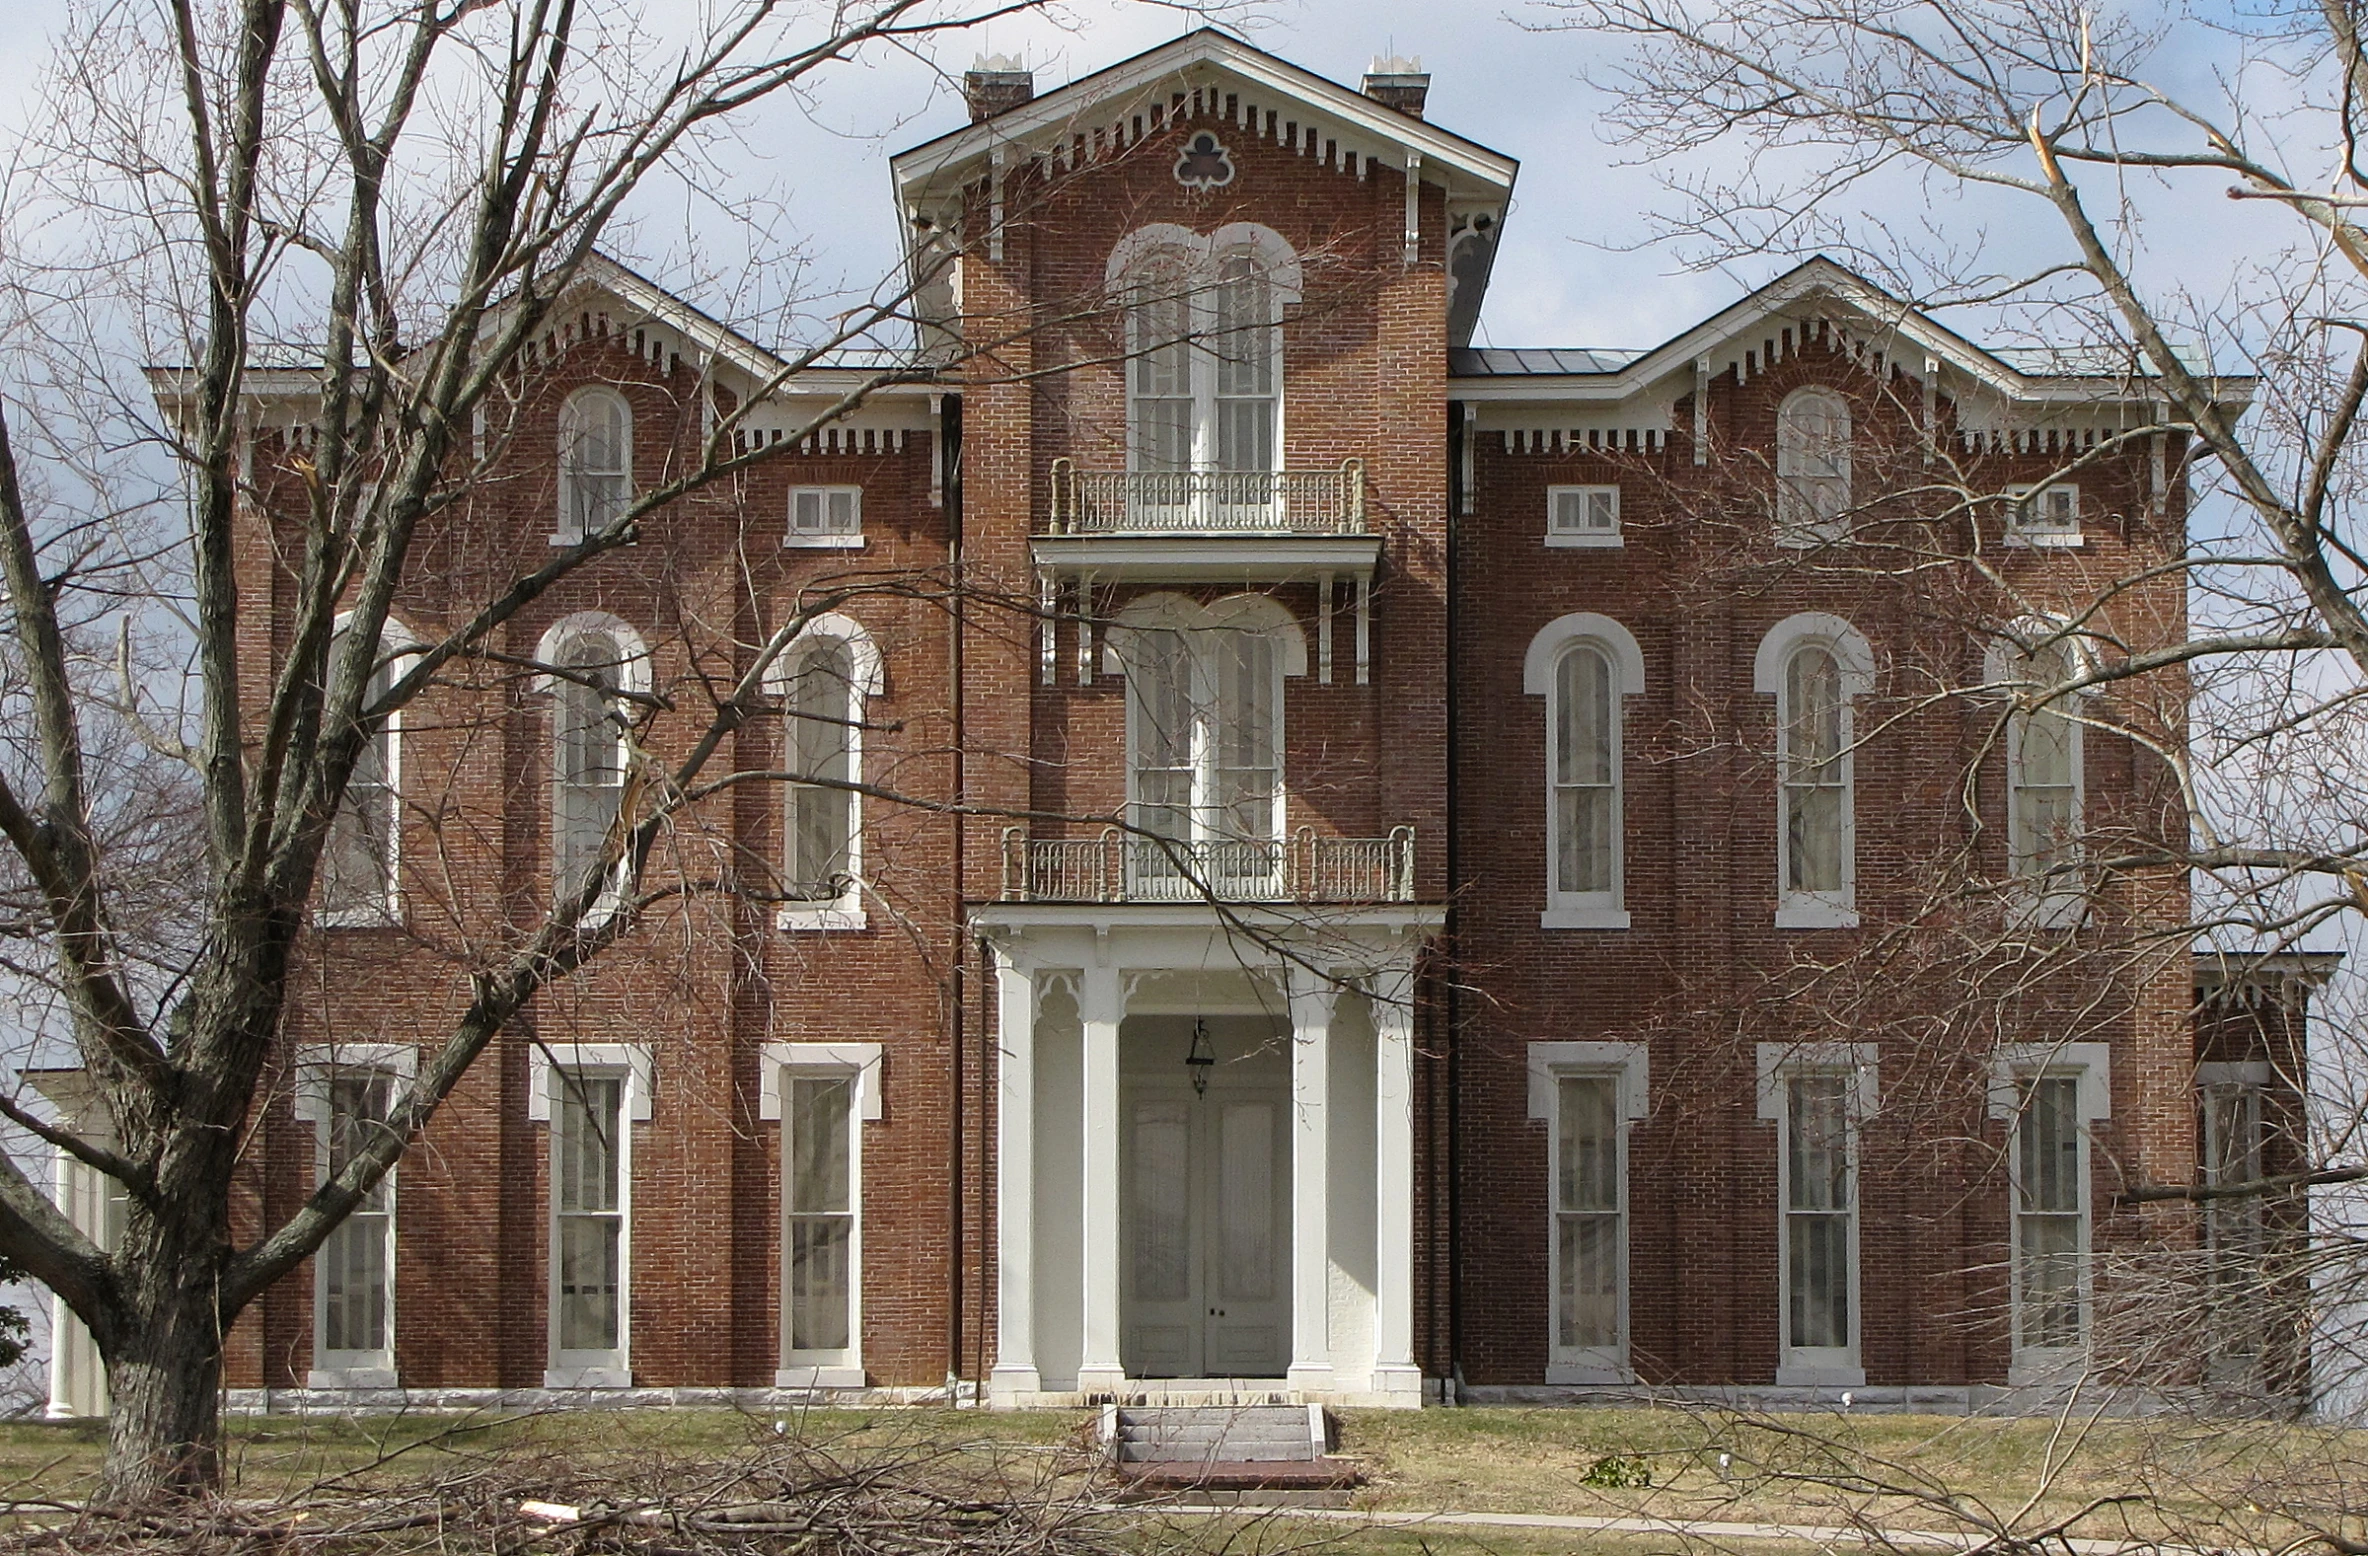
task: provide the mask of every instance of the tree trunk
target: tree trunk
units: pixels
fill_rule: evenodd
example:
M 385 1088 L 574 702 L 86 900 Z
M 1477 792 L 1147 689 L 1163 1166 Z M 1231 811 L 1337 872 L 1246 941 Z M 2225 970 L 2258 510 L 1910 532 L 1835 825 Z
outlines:
M 164 1258 L 136 1267 L 120 1333 L 101 1348 L 106 1364 L 111 1409 L 108 1444 L 102 1475 L 102 1496 L 111 1503 L 136 1503 L 217 1487 L 221 1472 L 222 1322 L 218 1316 L 209 1260 Z

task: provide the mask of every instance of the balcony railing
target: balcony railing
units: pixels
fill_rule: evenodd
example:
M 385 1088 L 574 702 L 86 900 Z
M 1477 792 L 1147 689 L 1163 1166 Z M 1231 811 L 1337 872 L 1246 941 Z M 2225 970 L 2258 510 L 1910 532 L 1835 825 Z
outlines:
M 1364 467 L 1361 459 L 1346 459 L 1337 469 L 1265 471 L 1084 471 L 1066 457 L 1053 462 L 1046 532 L 1056 535 L 1148 534 L 1220 534 L 1319 536 L 1365 534 Z
M 1114 826 L 1091 838 L 1035 839 L 1016 826 L 1004 832 L 1002 897 L 1005 901 L 1173 903 L 1206 902 L 1402 903 L 1414 901 L 1414 829 L 1403 825 L 1383 838 L 1323 837 L 1304 827 L 1287 839 L 1182 841 L 1129 834 Z

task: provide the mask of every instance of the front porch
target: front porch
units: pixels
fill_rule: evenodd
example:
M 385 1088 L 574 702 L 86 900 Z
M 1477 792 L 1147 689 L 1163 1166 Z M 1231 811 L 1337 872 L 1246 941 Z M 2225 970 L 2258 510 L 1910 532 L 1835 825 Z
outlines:
M 974 910 L 973 921 L 996 951 L 1000 1040 L 997 1147 L 997 1345 L 988 1398 L 1003 1407 L 1088 1403 L 1420 1405 L 1423 1385 L 1413 1357 L 1412 988 L 1416 953 L 1442 919 L 1436 907 L 1385 905 L 1336 910 L 1166 905 L 1005 903 Z

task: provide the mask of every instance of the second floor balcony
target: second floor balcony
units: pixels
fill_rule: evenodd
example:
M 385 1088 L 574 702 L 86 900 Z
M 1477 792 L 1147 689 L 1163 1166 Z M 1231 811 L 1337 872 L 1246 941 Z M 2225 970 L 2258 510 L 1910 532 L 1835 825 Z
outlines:
M 1008 902 L 1067 903 L 1263 903 L 1354 904 L 1408 903 L 1415 900 L 1415 829 L 1403 825 L 1382 838 L 1330 838 L 1303 827 L 1288 837 L 1190 840 L 1149 836 L 1111 827 L 1092 837 L 1039 839 L 1014 826 L 1004 833 L 1001 897 Z
M 1187 579 L 1212 576 L 1267 581 L 1328 576 L 1370 580 L 1382 544 L 1367 522 L 1365 465 L 1354 457 L 1328 469 L 1094 471 L 1063 457 L 1053 463 L 1044 506 L 1033 527 L 1035 563 L 1049 573 L 1105 579 Z
M 1044 534 L 1057 535 L 1361 536 L 1366 534 L 1364 466 L 1353 457 L 1334 469 L 1089 471 L 1062 457 L 1052 467 Z

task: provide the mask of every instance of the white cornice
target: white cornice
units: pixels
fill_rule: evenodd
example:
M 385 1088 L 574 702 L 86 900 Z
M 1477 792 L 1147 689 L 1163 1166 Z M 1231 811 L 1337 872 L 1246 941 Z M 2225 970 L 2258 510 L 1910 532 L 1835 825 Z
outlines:
M 1509 192 L 1519 165 L 1514 159 L 1389 108 L 1364 95 L 1213 30 L 1202 29 L 1051 91 L 989 120 L 964 127 L 895 156 L 890 163 L 896 189 L 906 204 L 913 192 L 1001 147 L 1091 121 L 1097 112 L 1199 69 L 1230 75 L 1252 87 L 1316 108 L 1354 131 L 1420 157 L 1431 181 L 1446 184 L 1450 172 L 1471 184 Z

